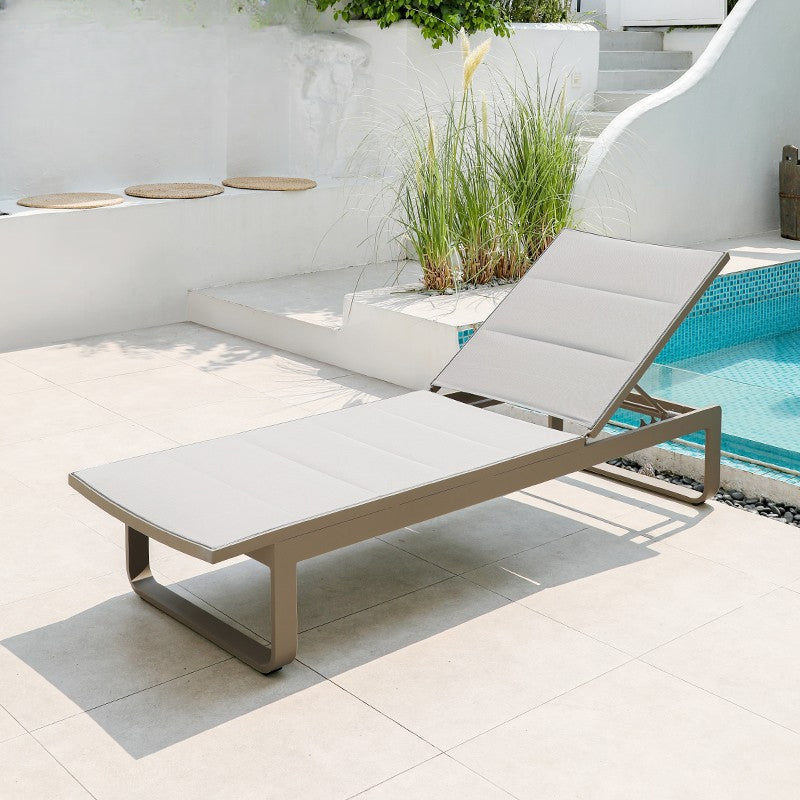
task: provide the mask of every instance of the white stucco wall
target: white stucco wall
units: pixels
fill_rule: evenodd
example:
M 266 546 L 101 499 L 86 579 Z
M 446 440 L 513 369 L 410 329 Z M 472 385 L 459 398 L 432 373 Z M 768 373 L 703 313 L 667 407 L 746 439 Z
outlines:
M 321 29 L 303 32 L 289 26 L 253 27 L 248 16 L 232 13 L 230 0 L 8 0 L 0 18 L 0 210 L 13 213 L 0 219 L 0 350 L 185 319 L 188 289 L 361 264 L 392 257 L 396 252 L 377 175 L 392 170 L 385 162 L 403 113 L 419 105 L 418 82 L 433 91 L 460 90 L 462 56 L 458 44 L 434 52 L 409 23 L 382 31 L 367 21 L 346 26 L 323 19 Z M 476 87 L 492 92 L 491 74 L 512 78 L 517 60 L 529 74 L 550 72 L 572 100 L 591 95 L 596 86 L 598 35 L 590 26 L 528 26 L 509 40 L 496 40 Z M 294 194 L 227 191 L 218 197 L 189 201 L 136 201 L 93 211 L 30 211 L 15 205 L 22 195 L 67 191 L 121 191 L 125 186 L 141 182 L 179 180 L 219 181 L 231 174 L 306 175 L 321 181 L 318 190 Z
M 575 192 L 586 226 L 615 235 L 642 241 L 687 244 L 745 235 L 778 227 L 778 164 L 784 144 L 800 142 L 800 104 L 796 100 L 796 77 L 800 72 L 800 18 L 796 13 L 796 0 L 741 0 L 690 72 L 671 86 L 628 109 L 617 117 L 593 146 Z
M 460 87 L 461 52 L 457 44 L 434 51 L 409 22 L 380 31 L 373 22 L 326 25 L 324 30 L 306 33 L 285 25 L 254 27 L 248 15 L 233 13 L 229 0 L 8 0 L 0 16 L 0 199 L 56 191 L 104 189 L 144 182 L 168 180 L 220 180 L 230 174 L 254 173 L 341 176 L 360 167 L 353 159 L 367 132 L 384 123 L 383 109 L 392 109 L 393 126 L 420 84 L 433 92 Z M 511 40 L 496 40 L 486 66 L 507 77 L 514 73 L 516 59 L 529 74 L 553 72 L 554 80 L 565 81 L 569 99 L 590 95 L 596 85 L 597 32 L 585 26 L 522 26 Z M 477 80 L 490 89 L 486 75 Z
M 691 52 L 694 64 L 707 48 L 718 31 L 718 27 L 678 27 L 671 28 L 664 32 L 663 43 L 663 50 L 668 51 Z

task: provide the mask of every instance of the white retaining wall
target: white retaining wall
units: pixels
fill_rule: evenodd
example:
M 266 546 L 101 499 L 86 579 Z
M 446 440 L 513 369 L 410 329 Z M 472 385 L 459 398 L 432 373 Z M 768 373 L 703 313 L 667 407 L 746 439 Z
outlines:
M 383 31 L 371 22 L 339 24 L 317 14 L 322 30 L 305 32 L 285 25 L 255 27 L 248 13 L 233 13 L 230 0 L 8 0 L 0 15 L 0 199 L 47 192 L 98 189 L 162 180 L 220 180 L 231 174 L 307 174 L 311 177 L 339 177 L 360 167 L 355 155 L 367 131 L 386 123 L 386 111 L 391 111 L 393 132 L 409 103 L 419 103 L 418 84 L 441 94 L 444 87 L 460 90 L 461 52 L 458 43 L 433 50 L 410 23 L 399 23 Z M 554 80 L 566 86 L 569 101 L 590 96 L 596 86 L 598 35 L 590 26 L 521 26 L 511 40 L 496 40 L 486 66 L 497 74 L 513 78 L 517 60 L 528 75 L 553 70 Z M 477 84 L 490 90 L 488 69 Z
M 595 142 L 575 191 L 585 226 L 622 237 L 669 244 L 688 244 L 735 237 L 779 227 L 778 166 L 784 144 L 800 143 L 800 104 L 796 100 L 796 77 L 800 72 L 800 49 L 796 46 L 800 28 L 796 0 L 741 0 L 692 69 L 678 81 L 620 114 Z
M 396 254 L 378 174 L 391 173 L 388 144 L 399 129 L 402 113 L 419 107 L 419 85 L 442 97 L 446 87 L 460 91 L 462 55 L 458 43 L 434 51 L 409 22 L 382 31 L 367 21 L 344 26 L 314 12 L 315 30 L 286 26 L 254 27 L 248 14 L 233 13 L 230 0 L 7 0 L 0 16 L 0 207 L 13 215 L 0 218 L 0 351 L 52 341 L 186 319 L 186 292 L 191 289 L 387 260 Z M 530 75 L 550 73 L 571 102 L 590 97 L 597 85 L 598 33 L 591 26 L 522 26 L 511 40 L 497 40 L 475 83 L 491 97 L 492 79 L 513 79 L 517 63 Z M 220 181 L 231 174 L 305 175 L 320 180 L 320 189 L 297 194 L 230 191 L 201 201 L 126 201 L 122 206 L 88 211 L 29 211 L 14 204 L 23 195 L 67 191 L 121 191 L 126 185 L 155 181 Z

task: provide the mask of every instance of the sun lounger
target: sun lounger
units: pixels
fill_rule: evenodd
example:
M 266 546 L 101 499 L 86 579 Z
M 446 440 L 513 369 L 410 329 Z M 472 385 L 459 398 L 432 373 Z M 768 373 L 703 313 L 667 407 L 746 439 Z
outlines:
M 591 468 L 614 474 L 605 461 L 697 431 L 705 431 L 705 480 L 702 494 L 620 471 L 617 477 L 677 499 L 701 503 L 719 486 L 720 407 L 697 410 L 654 399 L 638 387 L 641 376 L 728 259 L 727 255 L 620 241 L 565 230 L 438 377 L 429 392 L 422 391 L 75 472 L 68 477 L 71 486 L 126 525 L 128 575 L 138 595 L 261 672 L 269 673 L 294 660 L 297 640 L 297 562 L 579 470 Z M 148 566 L 150 538 L 212 564 L 244 554 L 270 567 L 271 646 L 265 645 L 155 581 Z M 610 418 L 620 407 L 646 415 L 652 422 L 616 435 L 601 435 Z M 541 426 L 488 408 L 508 404 L 543 414 Z

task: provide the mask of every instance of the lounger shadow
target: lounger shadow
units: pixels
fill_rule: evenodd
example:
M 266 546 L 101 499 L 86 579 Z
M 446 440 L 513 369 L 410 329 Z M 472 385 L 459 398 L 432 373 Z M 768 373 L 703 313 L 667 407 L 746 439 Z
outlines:
M 721 408 L 696 409 L 652 398 L 638 386 L 642 375 L 729 258 L 724 254 L 621 241 L 565 230 L 436 379 L 429 392 L 423 391 L 71 473 L 69 485 L 126 525 L 128 574 L 133 588 L 141 597 L 261 672 L 269 673 L 294 660 L 297 644 L 297 563 L 303 560 L 586 468 L 685 502 L 702 503 L 719 487 Z M 213 564 L 244 554 L 270 568 L 271 646 L 267 646 L 156 582 L 148 566 L 150 538 Z M 705 431 L 705 487 L 701 494 L 605 466 L 607 460 L 699 431 Z M 614 436 L 600 435 L 614 413 L 622 408 L 646 415 L 652 423 Z M 493 412 L 503 403 L 547 415 L 547 427 Z

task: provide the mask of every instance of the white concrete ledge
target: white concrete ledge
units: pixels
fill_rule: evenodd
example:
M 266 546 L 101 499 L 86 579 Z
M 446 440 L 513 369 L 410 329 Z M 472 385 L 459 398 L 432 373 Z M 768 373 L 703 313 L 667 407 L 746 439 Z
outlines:
M 418 292 L 419 282 L 408 283 L 418 275 L 418 264 L 379 264 L 361 269 L 349 269 L 192 291 L 189 296 L 189 320 L 410 388 L 427 388 L 443 367 L 459 350 L 459 333 L 463 336 L 483 322 L 510 290 L 510 286 L 487 287 L 451 295 L 428 296 Z
M 186 295 L 191 288 L 370 263 L 394 256 L 380 203 L 380 185 L 374 181 L 348 182 L 330 180 L 307 192 L 251 192 L 227 189 L 224 194 L 196 200 L 134 200 L 118 206 L 82 211 L 19 210 L 12 216 L 0 218 L 0 247 L 3 268 L 0 274 L 0 349 L 7 350 L 78 337 L 187 320 Z

